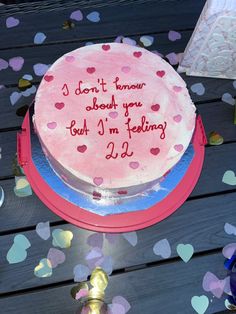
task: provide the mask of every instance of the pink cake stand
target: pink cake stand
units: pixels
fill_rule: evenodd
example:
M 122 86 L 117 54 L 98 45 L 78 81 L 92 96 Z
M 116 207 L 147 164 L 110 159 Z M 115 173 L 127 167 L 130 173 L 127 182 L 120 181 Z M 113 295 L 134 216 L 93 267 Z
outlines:
M 103 216 L 92 213 L 73 204 L 61 197 L 44 181 L 34 164 L 32 160 L 31 150 L 30 115 L 28 110 L 23 122 L 21 131 L 17 133 L 17 142 L 18 164 L 22 167 L 33 190 L 45 205 L 57 215 L 71 223 L 79 227 L 95 231 L 116 233 L 133 231 L 147 227 L 161 221 L 170 215 L 183 204 L 192 191 L 200 175 L 204 158 L 205 146 L 207 142 L 201 118 L 198 114 L 196 122 L 196 126 L 192 142 L 195 154 L 191 163 L 184 177 L 172 192 L 164 199 L 148 209 L 133 212 Z

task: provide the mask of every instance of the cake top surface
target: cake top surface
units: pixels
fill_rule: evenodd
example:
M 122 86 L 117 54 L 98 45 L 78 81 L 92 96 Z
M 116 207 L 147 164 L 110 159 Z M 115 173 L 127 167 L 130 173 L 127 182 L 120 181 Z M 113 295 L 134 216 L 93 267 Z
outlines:
M 177 163 L 183 155 L 191 140 L 195 125 L 195 108 L 188 93 L 185 83 L 170 65 L 158 56 L 142 48 L 117 43 L 99 44 L 83 47 L 66 54 L 57 60 L 46 73 L 38 89 L 35 101 L 34 125 L 41 143 L 46 152 L 69 172 L 83 181 L 102 188 L 118 188 L 132 186 L 147 183 L 161 177 Z

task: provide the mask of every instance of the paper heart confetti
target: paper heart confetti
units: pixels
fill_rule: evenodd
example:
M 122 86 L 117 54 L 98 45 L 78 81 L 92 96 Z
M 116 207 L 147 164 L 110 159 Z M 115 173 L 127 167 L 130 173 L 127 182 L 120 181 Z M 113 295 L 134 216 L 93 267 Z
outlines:
M 70 16 L 71 19 L 78 21 L 82 21 L 83 19 L 83 15 L 81 11 L 82 10 L 75 10 L 77 11 L 73 11 Z
M 28 74 L 25 74 L 22 78 L 26 80 L 30 80 L 29 81 L 33 80 L 33 79 L 32 75 Z
M 105 233 L 105 237 L 110 244 L 114 245 L 118 240 L 120 236 L 121 235 L 117 234 Z
M 224 231 L 229 235 L 235 235 L 236 237 L 236 227 L 234 225 L 227 223 L 225 223 L 224 227 Z
M 9 250 L 6 257 L 9 264 L 13 264 L 21 262 L 25 260 L 27 256 L 27 250 L 31 245 L 27 237 L 22 234 L 19 234 L 14 237 L 14 239 L 13 244 Z
M 15 105 L 16 103 L 21 97 L 22 96 L 21 93 L 14 91 L 16 92 L 11 93 L 10 98 L 11 105 Z
M 204 290 L 207 292 L 211 292 L 215 297 L 220 298 L 223 294 L 225 290 L 226 283 L 226 279 L 220 280 L 212 273 L 211 272 L 207 272 L 204 276 L 202 285 Z
M 49 69 L 50 65 L 40 63 L 36 63 L 38 64 L 33 65 L 33 68 L 35 75 L 39 76 L 43 76 L 47 71 Z
M 223 137 L 218 133 L 214 131 L 212 131 L 209 135 L 209 141 L 208 141 L 210 145 L 215 145 L 213 146 L 220 145 L 224 142 L 224 141 Z
M 107 274 L 107 275 L 111 275 L 113 271 L 113 261 L 111 256 L 103 256 L 103 257 L 95 261 L 95 263 L 94 263 L 97 268 L 98 266 L 102 268 Z
M 127 44 L 132 46 L 136 46 L 136 41 L 135 40 L 128 37 L 123 37 L 122 39 L 122 43 Z
M 199 314 L 204 314 L 206 311 L 209 305 L 209 300 L 207 296 L 203 295 L 199 296 L 193 296 L 191 300 L 191 304 L 194 310 Z
M 8 28 L 12 28 L 18 26 L 20 22 L 19 19 L 12 17 L 8 17 L 6 20 L 6 27 Z
M 13 70 L 14 71 L 20 71 L 22 68 L 24 64 L 24 58 L 19 56 L 17 57 L 16 57 L 9 59 L 9 65 Z
M 86 16 L 89 21 L 94 22 L 96 23 L 100 21 L 100 13 L 96 11 L 94 11 L 90 13 Z
M 85 258 L 88 262 L 88 260 L 97 259 L 103 257 L 103 254 L 101 249 L 97 247 L 93 248 L 87 253 L 87 254 Z
M 51 263 L 51 267 L 54 268 L 58 266 L 60 264 L 64 263 L 66 257 L 65 256 L 64 252 L 63 252 L 59 250 L 54 248 L 50 248 L 48 253 L 47 258 Z
M 200 96 L 204 95 L 205 91 L 205 88 L 202 83 L 196 83 L 194 84 L 190 87 L 190 88 L 192 92 Z
M 53 245 L 57 247 L 63 248 L 67 248 L 71 247 L 71 242 L 73 238 L 73 234 L 72 232 L 67 230 L 67 231 L 60 229 L 54 229 L 52 233 L 53 241 Z
M 152 45 L 154 41 L 154 37 L 145 35 L 140 37 L 140 42 L 143 42 L 141 43 L 145 46 L 143 47 L 148 47 Z
M 225 258 L 229 259 L 235 254 L 236 250 L 236 243 L 231 243 L 227 245 L 223 248 L 222 253 Z
M 8 68 L 8 64 L 9 65 L 7 61 L 1 58 L 0 59 L 0 71 Z
M 171 41 L 175 41 L 181 39 L 181 34 L 178 32 L 171 30 L 170 30 L 168 34 L 168 39 Z
M 35 34 L 34 39 L 34 44 L 42 44 L 45 40 L 46 39 L 46 35 L 44 34 L 45 33 L 39 32 Z
M 178 244 L 177 247 L 177 252 L 178 254 L 185 263 L 187 263 L 191 258 L 194 252 L 194 249 L 192 245 L 190 244 Z
M 89 235 L 89 237 L 87 239 L 87 244 L 92 247 L 96 247 L 101 248 L 103 247 L 103 233 L 96 233 Z
M 179 62 L 179 58 L 177 54 L 173 52 L 168 54 L 167 53 L 166 57 L 171 65 L 177 65 Z
M 32 194 L 32 190 L 29 183 L 24 175 L 20 177 L 15 177 L 15 181 L 16 185 L 14 188 L 14 192 L 16 196 L 20 197 L 24 197 L 31 196 Z
M 116 296 L 112 299 L 112 303 L 115 304 L 119 304 L 123 306 L 125 310 L 125 314 L 126 313 L 131 309 L 131 306 L 129 302 L 122 296 Z
M 34 271 L 34 275 L 40 278 L 44 278 L 49 277 L 52 275 L 52 266 L 50 260 L 46 258 L 44 258 L 40 260 L 39 264 L 35 267 Z
M 5 196 L 3 188 L 0 186 L 0 208 L 1 208 L 4 202 L 4 201 Z M 1 154 L 0 156 L 1 158 Z
M 234 186 L 235 184 L 236 186 L 236 177 L 234 171 L 230 170 L 227 170 L 224 174 L 222 180 L 223 183 Z
M 89 268 L 87 266 L 80 264 L 79 264 L 75 266 L 73 272 L 74 276 L 74 280 L 75 282 L 79 282 L 86 281 L 91 272 Z
M 138 241 L 137 233 L 134 231 L 135 232 L 122 233 L 122 235 L 134 248 L 137 245 Z
M 231 105 L 235 105 L 235 100 L 231 94 L 229 93 L 225 93 L 221 96 L 223 97 L 221 98 L 223 102 L 224 102 Z
M 167 239 L 163 239 L 159 241 L 154 245 L 153 250 L 154 254 L 162 257 L 163 258 L 169 258 L 171 255 L 171 248 L 168 240 Z
M 34 86 L 32 86 L 26 90 L 21 92 L 21 96 L 22 95 L 25 97 L 27 97 L 31 95 L 36 93 L 37 89 L 36 90 L 36 86 L 32 85 Z
M 36 232 L 39 236 L 41 238 L 44 240 L 48 240 L 50 237 L 50 226 L 49 221 L 45 222 L 41 222 L 36 225 Z
M 126 312 L 124 306 L 120 304 L 115 303 L 113 304 L 114 303 L 108 305 L 108 312 L 106 313 L 111 314 L 125 314 Z

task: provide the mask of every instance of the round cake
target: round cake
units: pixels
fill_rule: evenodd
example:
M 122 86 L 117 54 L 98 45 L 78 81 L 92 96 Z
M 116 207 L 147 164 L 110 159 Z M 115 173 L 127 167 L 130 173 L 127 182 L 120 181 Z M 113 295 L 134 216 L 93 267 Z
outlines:
M 158 56 L 142 48 L 116 43 L 89 45 L 66 54 L 55 62 L 44 76 L 36 94 L 33 122 L 43 150 L 51 166 L 57 175 L 70 187 L 99 199 L 130 197 L 152 188 L 181 159 L 191 140 L 194 131 L 196 118 L 195 107 L 191 100 L 185 83 L 170 65 Z

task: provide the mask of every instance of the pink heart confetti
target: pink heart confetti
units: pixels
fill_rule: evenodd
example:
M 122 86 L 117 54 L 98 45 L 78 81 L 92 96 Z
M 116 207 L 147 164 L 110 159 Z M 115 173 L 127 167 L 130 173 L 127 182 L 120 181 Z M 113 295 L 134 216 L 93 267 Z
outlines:
M 42 76 L 46 73 L 50 66 L 50 65 L 43 64 L 41 63 L 37 63 L 39 64 L 35 64 L 33 67 L 34 73 L 38 76 Z
M 74 281 L 77 282 L 79 282 L 86 281 L 91 272 L 90 271 L 88 267 L 84 265 L 80 264 L 79 264 L 75 266 L 73 270 L 74 277 Z
M 8 17 L 6 20 L 6 27 L 8 28 L 12 28 L 17 26 L 17 24 L 18 26 L 20 22 L 19 19 L 12 17 Z
M 87 239 L 87 244 L 92 247 L 97 247 L 101 249 L 102 249 L 103 245 L 103 233 L 96 233 L 89 235 L 89 237 Z
M 179 63 L 179 59 L 177 54 L 173 52 L 168 54 L 167 53 L 166 57 L 171 65 L 177 65 Z
M 227 245 L 223 248 L 222 253 L 225 258 L 229 259 L 235 254 L 236 250 L 236 243 L 231 243 Z
M 49 221 L 45 222 L 41 222 L 36 225 L 36 232 L 39 236 L 40 238 L 44 240 L 48 240 L 50 237 L 50 226 Z
M 137 233 L 135 231 L 133 232 L 123 233 L 122 235 L 134 248 L 137 245 L 138 241 Z
M 47 259 L 50 260 L 52 268 L 55 268 L 60 264 L 64 263 L 66 257 L 65 256 L 64 252 L 61 251 L 55 248 L 50 248 L 47 256 Z
M 163 239 L 159 241 L 154 245 L 153 250 L 154 254 L 162 257 L 163 258 L 169 258 L 171 255 L 171 248 L 168 240 L 167 239 Z
M 1 58 L 0 59 L 0 71 L 8 68 L 8 62 Z
M 168 34 L 168 39 L 171 41 L 175 41 L 181 39 L 181 34 L 178 32 L 171 30 L 170 30 Z
M 75 10 L 77 11 L 73 11 L 70 16 L 70 20 L 71 19 L 78 21 L 82 21 L 83 19 L 83 15 L 81 11 L 82 10 Z
M 174 148 L 177 152 L 181 152 L 183 149 L 184 148 L 182 144 L 178 144 L 174 146 Z
M 121 69 L 122 72 L 125 73 L 129 73 L 131 70 L 132 69 L 128 66 L 123 66 Z
M 24 58 L 19 56 L 20 57 L 16 57 L 9 59 L 9 66 L 15 71 L 20 71 L 22 69 L 24 62 Z
M 226 283 L 225 279 L 223 280 L 219 280 L 213 273 L 209 272 L 207 272 L 204 277 L 202 285 L 204 290 L 208 292 L 211 292 L 215 297 L 220 298 L 221 298 L 222 294 L 223 294 Z
M 123 306 L 125 310 L 126 314 L 131 308 L 131 307 L 130 303 L 122 296 L 115 296 L 112 300 L 112 304 L 119 304 Z
M 129 164 L 130 168 L 134 169 L 134 170 L 138 168 L 139 166 L 139 162 L 130 162 Z
M 118 112 L 110 112 L 109 115 L 112 119 L 114 119 L 118 117 Z
M 47 127 L 50 129 L 55 129 L 57 127 L 57 123 L 55 122 L 49 122 L 48 124 L 47 122 Z
M 236 235 L 236 227 L 234 225 L 227 223 L 225 223 L 224 227 L 224 231 L 229 235 Z

